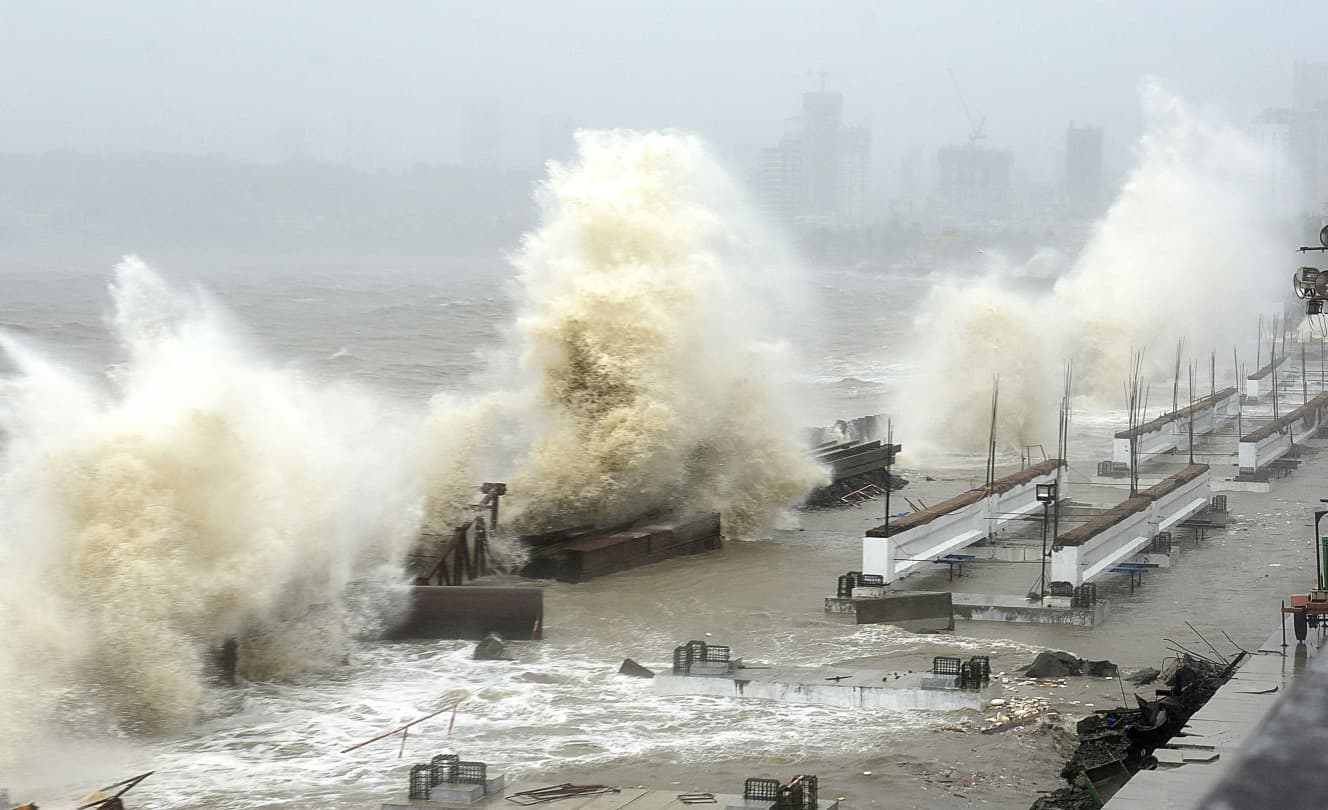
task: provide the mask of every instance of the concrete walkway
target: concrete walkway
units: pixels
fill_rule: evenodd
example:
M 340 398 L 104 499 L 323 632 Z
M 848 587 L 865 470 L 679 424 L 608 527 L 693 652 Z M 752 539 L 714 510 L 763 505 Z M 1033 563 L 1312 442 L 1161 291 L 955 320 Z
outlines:
M 1296 644 L 1288 622 L 1285 655 L 1282 646 L 1283 635 L 1280 628 L 1255 651 L 1224 686 L 1189 720 L 1182 734 L 1154 753 L 1161 762 L 1156 770 L 1138 772 L 1105 805 L 1106 810 L 1146 810 L 1199 808 L 1199 803 L 1222 776 L 1239 758 L 1245 741 L 1257 732 L 1263 720 L 1282 698 L 1290 684 L 1328 641 L 1325 627 L 1312 628 L 1305 644 Z

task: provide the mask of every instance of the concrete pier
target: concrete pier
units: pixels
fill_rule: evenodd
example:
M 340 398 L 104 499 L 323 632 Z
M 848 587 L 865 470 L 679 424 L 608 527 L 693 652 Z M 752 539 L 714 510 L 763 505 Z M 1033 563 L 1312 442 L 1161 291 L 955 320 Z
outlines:
M 1036 498 L 1036 485 L 1054 482 L 1063 461 L 1051 459 L 994 481 L 990 487 L 970 490 L 933 506 L 910 514 L 868 531 L 863 539 L 862 573 L 881 575 L 886 583 L 892 582 L 942 557 L 956 552 L 995 533 L 1004 524 L 1038 510 L 1040 505 Z
M 815 704 L 854 709 L 922 709 L 937 710 L 984 709 L 990 700 L 1003 694 L 999 682 L 995 681 L 980 689 L 932 688 L 924 684 L 930 673 L 898 674 L 890 671 L 873 669 L 802 667 L 742 667 L 724 675 L 708 675 L 660 673 L 653 680 L 656 694 L 673 696 L 692 695 L 763 699 L 796 704 Z
M 954 593 L 953 597 L 954 615 L 958 620 L 1066 625 L 1084 627 L 1094 627 L 1105 622 L 1110 614 L 1110 606 L 1108 600 L 1097 600 L 1084 607 L 1075 607 L 1069 598 L 1047 597 L 1040 601 L 1030 601 L 1024 596 L 968 593 Z
M 549 805 L 560 810 L 694 810 L 698 805 L 716 810 L 767 810 L 774 802 L 766 800 L 745 799 L 743 794 L 714 793 L 683 785 L 667 790 L 607 787 L 603 792 L 560 798 Z M 487 809 L 529 806 L 518 801 L 521 793 L 548 787 L 562 779 L 556 775 L 544 782 L 529 781 L 512 785 L 506 790 L 485 797 L 467 806 Z M 457 810 L 458 804 L 427 800 L 410 800 L 405 798 L 381 804 L 381 810 Z M 840 802 L 833 796 L 822 795 L 817 798 L 814 810 L 839 810 Z M 701 797 L 685 801 L 689 797 Z
M 1239 393 L 1235 387 L 1229 387 L 1206 397 L 1184 408 L 1168 413 L 1132 429 L 1115 433 L 1113 439 L 1112 462 L 1129 466 L 1131 459 L 1131 445 L 1133 441 L 1140 464 L 1160 455 L 1189 448 L 1190 436 L 1201 437 L 1214 432 L 1219 424 L 1236 416 L 1240 408 Z
M 1097 580 L 1150 549 L 1158 533 L 1169 531 L 1209 507 L 1209 466 L 1196 463 L 1056 538 L 1052 549 L 1050 577 L 1052 582 L 1075 587 Z
M 469 585 L 452 586 L 414 586 L 411 590 L 411 607 L 403 620 L 385 635 L 390 639 L 459 639 L 478 640 L 493 632 L 512 640 L 543 639 L 543 589 L 536 587 L 492 587 Z
M 1240 438 L 1238 449 L 1239 478 L 1255 480 L 1266 476 L 1269 465 L 1287 455 L 1296 440 L 1307 438 L 1322 424 L 1322 412 L 1328 405 L 1328 391 L 1314 397 L 1310 401 L 1264 426 Z

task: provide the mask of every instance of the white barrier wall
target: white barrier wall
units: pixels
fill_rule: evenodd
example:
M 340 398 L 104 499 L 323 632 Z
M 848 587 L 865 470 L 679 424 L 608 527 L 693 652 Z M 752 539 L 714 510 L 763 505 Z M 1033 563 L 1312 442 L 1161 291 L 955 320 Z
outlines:
M 1240 441 L 1238 445 L 1238 464 L 1240 471 L 1253 473 L 1285 454 L 1292 447 L 1292 436 L 1288 431 L 1274 433 L 1255 442 Z
M 1146 549 L 1155 535 L 1173 528 L 1206 508 L 1209 502 L 1210 474 L 1206 472 L 1154 500 L 1147 507 L 1094 536 L 1082 545 L 1053 548 L 1050 577 L 1053 582 L 1068 582 L 1077 587 L 1106 575 L 1116 566 L 1128 561 Z
M 1191 430 L 1189 415 L 1177 415 L 1174 419 L 1158 426 L 1155 430 L 1140 434 L 1138 438 L 1138 450 L 1141 460 L 1187 447 Z M 1192 434 L 1197 437 L 1213 432 L 1221 422 L 1236 415 L 1240 406 L 1238 393 L 1232 388 L 1228 394 L 1219 397 L 1209 405 L 1194 410 Z M 1130 463 L 1130 438 L 1117 436 L 1113 440 L 1113 462 L 1126 464 Z
M 1162 426 L 1158 429 L 1139 436 L 1137 442 L 1140 460 L 1143 461 L 1155 456 L 1175 450 L 1182 440 L 1175 428 L 1177 423 L 1173 422 Z M 1115 437 L 1113 441 L 1113 461 L 1117 463 L 1130 464 L 1130 438 Z
M 881 575 L 889 583 L 948 554 L 954 553 L 984 538 L 1010 520 L 1020 518 L 1042 507 L 1036 499 L 1036 485 L 1056 481 L 1056 471 L 1053 470 L 1003 492 L 994 493 L 974 503 L 939 517 L 923 525 L 901 531 L 887 538 L 868 536 L 863 537 L 862 573 Z M 1067 492 L 1060 492 L 1059 497 L 1066 498 Z
M 1259 399 L 1263 396 L 1271 393 L 1272 389 L 1273 377 L 1276 367 L 1282 365 L 1287 359 L 1285 355 L 1269 365 L 1273 367 L 1266 366 L 1260 370 L 1261 376 L 1257 377 L 1247 377 L 1246 384 L 1246 398 Z
M 1283 418 L 1291 420 L 1286 424 L 1260 437 L 1267 429 L 1256 431 L 1241 439 L 1238 445 L 1238 466 L 1241 473 L 1252 474 L 1284 455 L 1291 449 L 1295 437 L 1304 437 L 1316 430 L 1320 424 L 1321 410 L 1328 402 L 1328 397 L 1321 394 Z
M 1149 531 L 1149 511 L 1145 509 L 1100 533 L 1082 545 L 1061 547 L 1052 551 L 1050 576 L 1052 582 L 1068 582 L 1076 586 L 1091 581 L 1109 572 L 1111 568 L 1131 558 L 1147 547 L 1151 539 Z

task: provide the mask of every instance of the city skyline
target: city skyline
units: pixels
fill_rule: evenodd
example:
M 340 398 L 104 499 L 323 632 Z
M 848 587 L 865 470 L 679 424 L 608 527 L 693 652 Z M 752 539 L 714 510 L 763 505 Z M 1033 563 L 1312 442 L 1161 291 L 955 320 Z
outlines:
M 543 160 L 542 122 L 556 116 L 584 128 L 681 129 L 700 133 L 727 157 L 742 143 L 769 143 L 801 93 L 823 88 L 844 93 L 855 112 L 845 123 L 871 125 L 876 171 L 885 174 L 916 147 L 930 152 L 963 140 L 973 119 L 985 119 L 989 145 L 1016 153 L 1018 170 L 1047 182 L 1059 174 L 1064 123 L 1081 120 L 1111 131 L 1103 159 L 1115 172 L 1128 162 L 1128 147 L 1139 133 L 1138 89 L 1149 79 L 1229 120 L 1248 121 L 1267 107 L 1285 106 L 1294 57 L 1313 53 L 1328 10 L 1308 3 L 1281 3 L 1243 14 L 1239 5 L 1122 3 L 1069 9 L 1047 1 L 986 6 L 949 2 L 924 8 L 861 2 L 814 8 L 793 3 L 674 4 L 654 8 L 597 2 L 383 5 L 366 14 L 359 4 L 295 2 L 275 7 L 202 2 L 181 6 L 145 0 L 126 8 L 58 2 L 12 8 L 0 37 L 0 74 L 8 113 L 0 151 L 30 153 L 55 149 L 215 154 L 266 162 L 295 154 L 372 169 L 458 161 L 465 152 L 462 122 L 467 98 L 494 98 L 501 104 L 503 166 L 526 167 Z M 41 73 L 42 92 L 29 80 Z

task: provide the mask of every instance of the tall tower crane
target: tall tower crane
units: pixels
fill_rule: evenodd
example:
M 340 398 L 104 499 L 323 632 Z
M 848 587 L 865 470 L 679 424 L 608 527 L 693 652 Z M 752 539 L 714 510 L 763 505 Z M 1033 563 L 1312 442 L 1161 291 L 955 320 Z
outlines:
M 985 129 L 985 115 L 975 121 L 970 111 L 956 77 L 952 69 L 946 68 L 970 128 L 969 145 L 971 149 L 976 149 L 979 141 L 986 138 Z

